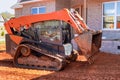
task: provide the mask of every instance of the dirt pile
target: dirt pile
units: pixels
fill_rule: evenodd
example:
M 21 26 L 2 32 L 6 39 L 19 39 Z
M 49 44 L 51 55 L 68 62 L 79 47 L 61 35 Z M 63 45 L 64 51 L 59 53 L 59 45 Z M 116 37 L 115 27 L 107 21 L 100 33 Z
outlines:
M 14 66 L 12 61 L 12 57 L 5 53 L 5 52 L 1 52 L 3 53 L 0 53 L 0 80 L 31 80 L 29 79 L 36 80 L 120 80 L 120 55 L 116 55 L 107 53 L 103 53 L 101 52 L 96 55 L 95 58 L 94 64 L 90 65 L 88 63 L 82 62 L 73 62 L 69 64 L 68 65 L 63 71 L 57 72 L 52 71 L 38 70 L 26 69 L 18 68 Z

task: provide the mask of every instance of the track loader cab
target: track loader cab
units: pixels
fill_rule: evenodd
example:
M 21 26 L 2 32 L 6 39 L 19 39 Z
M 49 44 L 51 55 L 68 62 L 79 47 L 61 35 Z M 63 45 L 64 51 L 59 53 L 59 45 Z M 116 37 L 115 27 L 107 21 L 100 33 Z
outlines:
M 44 45 L 48 46 L 51 46 L 51 49 L 50 50 L 56 51 L 57 54 L 61 54 L 63 56 L 68 56 L 68 55 L 70 56 L 72 52 L 72 46 L 71 42 L 72 36 L 73 34 L 71 32 L 72 30 L 69 24 L 63 21 L 59 20 L 51 20 L 47 21 L 40 21 L 42 22 L 33 23 L 33 25 L 31 26 L 34 26 L 30 28 L 34 29 L 32 31 L 36 30 L 36 33 L 38 33 L 34 35 L 36 35 L 35 39 L 38 37 L 37 41 L 38 39 L 38 42 L 48 43 Z M 38 45 L 39 47 L 39 44 Z

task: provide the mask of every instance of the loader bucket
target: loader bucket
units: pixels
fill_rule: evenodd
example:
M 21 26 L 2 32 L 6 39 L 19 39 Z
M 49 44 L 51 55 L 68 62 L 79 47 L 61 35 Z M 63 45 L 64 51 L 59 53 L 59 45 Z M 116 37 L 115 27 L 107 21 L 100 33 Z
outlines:
M 101 46 L 102 32 L 100 31 L 95 32 L 97 31 L 87 31 L 89 32 L 85 32 L 76 37 L 75 38 L 76 43 L 77 43 L 79 48 L 81 51 L 82 55 L 84 55 L 88 61 L 94 54 L 96 54 L 99 50 L 99 49 Z

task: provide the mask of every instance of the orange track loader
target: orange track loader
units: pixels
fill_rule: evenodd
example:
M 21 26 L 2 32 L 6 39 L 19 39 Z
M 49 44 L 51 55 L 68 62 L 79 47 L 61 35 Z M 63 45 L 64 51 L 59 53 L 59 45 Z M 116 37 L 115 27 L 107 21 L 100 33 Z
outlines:
M 101 40 L 102 32 L 100 31 L 91 30 L 84 22 L 80 15 L 74 10 L 69 11 L 68 9 L 64 9 L 62 10 L 50 13 L 44 14 L 38 14 L 34 15 L 24 16 L 17 18 L 13 18 L 8 21 L 4 24 L 6 29 L 8 33 L 6 36 L 6 52 L 10 54 L 13 58 L 13 61 L 14 63 L 17 67 L 26 68 L 41 69 L 58 71 L 64 68 L 66 64 L 72 60 L 74 60 L 75 61 L 78 56 L 82 55 L 86 58 L 89 63 L 91 63 L 91 58 L 94 54 L 98 52 L 100 47 L 101 47 Z M 75 50 L 74 46 L 76 43 L 77 48 Z M 73 40 L 74 42 L 74 43 L 72 42 Z

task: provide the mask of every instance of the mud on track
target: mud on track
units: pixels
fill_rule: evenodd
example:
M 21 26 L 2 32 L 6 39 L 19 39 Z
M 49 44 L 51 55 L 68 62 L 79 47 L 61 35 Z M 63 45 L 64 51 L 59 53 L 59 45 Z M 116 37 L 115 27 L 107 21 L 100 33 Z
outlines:
M 101 52 L 99 53 L 95 56 L 95 60 L 94 64 L 90 65 L 88 63 L 82 62 L 73 62 L 69 64 L 68 65 L 65 69 L 59 72 L 49 71 L 41 70 L 25 69 L 19 68 L 14 66 L 12 61 L 12 57 L 4 52 L 1 52 L 0 55 L 0 80 L 120 80 L 120 55 L 117 55 L 106 53 Z

